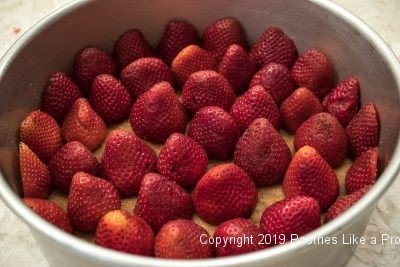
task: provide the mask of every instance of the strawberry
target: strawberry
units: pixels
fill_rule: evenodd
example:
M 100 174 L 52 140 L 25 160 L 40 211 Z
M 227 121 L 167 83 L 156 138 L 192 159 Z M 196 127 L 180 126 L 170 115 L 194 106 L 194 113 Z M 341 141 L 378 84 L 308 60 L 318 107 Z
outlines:
M 232 256 L 247 253 L 259 250 L 264 248 L 262 237 L 262 233 L 258 227 L 248 220 L 241 218 L 236 218 L 224 222 L 217 227 L 214 234 L 214 239 L 220 238 L 222 240 L 231 240 L 231 242 L 227 242 L 226 246 L 222 245 L 215 246 L 216 257 Z M 239 243 L 239 239 L 243 239 L 241 243 Z M 251 241 L 247 242 L 246 243 L 246 239 Z
M 52 157 L 49 162 L 48 168 L 55 185 L 57 189 L 65 193 L 68 193 L 73 176 L 78 172 L 81 171 L 85 172 L 89 174 L 96 174 L 98 166 L 98 162 L 95 156 L 81 143 L 77 141 L 73 141 L 67 143 L 60 148 L 56 152 Z
M 261 86 L 254 86 L 247 91 L 239 98 L 235 102 L 230 110 L 230 114 L 234 119 L 242 132 L 257 118 L 264 118 L 268 119 L 275 128 L 278 130 L 281 122 L 279 111 L 278 108 L 270 94 Z
M 184 219 L 191 219 L 194 211 L 192 199 L 190 195 L 182 188 L 174 182 L 161 175 L 154 173 L 149 173 L 144 176 L 140 189 L 135 208 L 135 213 L 141 217 L 149 223 L 156 232 L 166 223 L 172 220 L 181 218 Z
M 357 158 L 364 152 L 371 148 L 378 147 L 379 125 L 378 115 L 375 107 L 373 103 L 366 103 L 360 110 L 353 119 L 349 123 L 345 130 L 349 144 L 350 151 L 353 158 Z
M 88 95 L 91 89 L 92 83 L 96 76 L 100 74 L 105 74 L 116 75 L 117 70 L 115 65 L 111 57 L 104 51 L 98 48 L 93 47 L 89 47 L 82 50 L 76 55 L 73 68 L 73 76 L 75 80 L 80 87 L 83 92 Z
M 196 28 L 191 24 L 187 22 L 183 21 L 176 20 L 172 20 L 166 25 L 163 36 L 158 44 L 157 49 L 157 53 L 161 59 L 165 61 L 170 66 L 173 60 L 180 51 L 184 48 L 189 45 L 199 45 L 200 42 L 198 33 Z
M 313 48 L 311 48 L 305 52 L 297 59 L 292 68 L 292 76 L 296 82 L 299 87 L 305 87 L 314 93 L 319 99 L 323 99 L 324 96 L 328 94 L 331 89 L 331 83 L 332 75 L 331 66 L 326 56 L 321 52 Z
M 258 68 L 261 68 L 270 63 L 276 62 L 274 63 L 282 64 L 288 68 L 290 68 L 298 57 L 297 49 L 292 39 L 285 34 L 281 28 L 277 27 L 268 27 L 263 33 L 260 37 L 255 43 L 252 47 L 249 54 L 252 59 L 257 65 Z
M 294 139 L 294 148 L 297 150 L 306 145 L 312 146 L 332 167 L 337 167 L 344 161 L 347 150 L 347 143 L 345 131 L 337 119 L 328 113 L 319 113 L 312 116 L 304 122 L 301 126 L 297 128 Z
M 280 107 L 280 114 L 282 118 L 283 124 L 286 130 L 290 132 L 294 133 L 301 124 L 313 115 L 322 112 L 323 108 L 318 98 L 310 91 L 306 87 L 301 87 L 294 91 L 287 99 L 283 101 Z
M 176 96 L 173 87 L 167 82 L 161 82 L 156 84 L 150 89 L 139 97 L 133 106 L 130 116 L 130 122 L 133 129 L 137 135 L 146 140 L 156 143 L 163 143 L 173 132 L 184 132 L 187 118 L 183 106 Z
M 266 91 L 271 94 L 271 95 L 278 106 L 295 90 L 295 84 L 293 79 L 288 68 L 281 64 L 271 63 L 266 65 L 255 74 L 252 79 L 250 83 L 250 87 L 260 85 L 265 88 Z
M 62 146 L 62 139 L 61 132 L 60 128 L 55 120 L 51 116 L 46 113 L 39 111 L 34 111 L 29 113 L 22 122 L 20 128 L 20 137 L 21 141 L 27 145 L 44 163 L 47 163 L 48 161 L 58 148 Z
M 62 134 L 64 138 L 67 142 L 78 141 L 85 145 L 89 150 L 93 151 L 104 141 L 106 134 L 107 129 L 105 124 L 101 117 L 94 111 L 87 100 L 83 98 L 78 98 L 75 102 L 64 120 L 62 128 Z
M 222 58 L 229 46 L 233 44 L 237 44 L 247 49 L 248 46 L 247 39 L 245 32 L 242 26 L 238 20 L 234 18 L 226 17 L 228 18 L 222 18 L 207 26 L 202 35 L 202 40 L 203 48 L 213 54 L 218 63 Z
M 253 180 L 257 186 L 265 186 L 275 184 L 282 181 L 285 172 L 291 161 L 291 153 L 289 148 L 284 140 L 279 133 L 267 119 L 263 118 L 260 118 L 253 121 L 237 142 L 234 154 L 234 163 L 243 169 Z
M 345 182 L 346 192 L 349 194 L 359 190 L 367 185 L 371 185 L 375 183 L 377 178 L 378 162 L 378 149 L 379 148 L 375 147 L 364 152 L 355 160 L 351 167 L 348 171 L 345 178 Z
M 189 76 L 193 73 L 202 70 L 217 70 L 217 63 L 213 56 L 208 52 L 196 45 L 189 45 L 183 49 L 178 53 L 174 59 L 171 64 L 171 70 L 175 76 L 176 79 L 181 86 L 183 86 Z
M 24 204 L 30 208 L 41 217 L 50 223 L 61 229 L 66 232 L 71 233 L 73 232 L 72 226 L 66 213 L 60 206 L 53 202 L 48 200 L 39 199 L 31 198 L 26 198 L 26 197 L 22 199 Z
M 19 148 L 19 161 L 20 173 L 22 184 L 23 189 L 24 197 L 33 198 L 40 198 L 47 199 L 50 193 L 51 187 L 51 181 L 48 169 L 47 167 L 27 145 L 20 141 Z
M 208 242 L 204 244 L 204 240 L 210 239 L 208 233 L 205 229 L 191 221 L 182 219 L 178 219 L 167 223 L 161 228 L 156 237 L 154 247 L 155 256 L 160 258 L 181 259 L 190 259 L 209 258 L 213 257 L 213 250 L 211 246 Z
M 168 82 L 172 84 L 173 82 L 173 77 L 171 72 L 168 66 L 161 60 L 157 58 L 148 57 L 135 60 L 124 68 L 121 73 L 121 81 L 126 87 L 129 91 L 132 97 L 135 99 L 145 92 L 147 91 L 157 83 L 164 81 Z
M 201 108 L 194 116 L 188 130 L 188 136 L 204 147 L 210 157 L 215 159 L 224 160 L 229 158 L 232 156 L 235 145 L 240 136 L 240 132 L 234 119 L 225 111 L 222 108 L 214 106 Z
M 114 44 L 113 56 L 120 70 L 124 68 L 129 64 L 135 60 L 144 57 L 149 57 L 154 56 L 154 52 L 152 48 L 145 38 L 142 33 L 139 29 L 131 29 L 124 32 L 118 39 Z
M 193 197 L 194 205 L 197 215 L 205 221 L 211 224 L 217 225 L 227 220 L 239 217 L 249 217 L 252 213 L 257 202 L 257 192 L 256 187 L 251 179 L 245 171 L 244 171 L 235 164 L 230 163 L 215 166 L 208 171 L 200 180 L 197 184 L 194 190 Z
M 331 114 L 336 117 L 345 128 L 354 116 L 355 116 L 359 109 L 359 97 L 360 86 L 357 77 L 351 76 L 344 80 L 339 83 L 328 95 L 326 95 L 323 101 L 323 107 L 325 111 Z
M 41 109 L 48 114 L 54 118 L 57 122 L 61 122 L 67 114 L 77 98 L 81 97 L 81 92 L 77 86 L 70 78 L 67 74 L 60 72 L 52 74 L 50 77 L 48 84 L 44 90 Z
M 233 89 L 235 93 L 241 93 L 245 91 L 252 77 L 256 70 L 254 63 L 250 59 L 246 52 L 241 46 L 236 44 L 233 44 L 228 47 L 219 64 L 218 68 L 218 72 L 227 79 Z
M 173 133 L 166 141 L 159 154 L 157 164 L 159 173 L 183 187 L 188 188 L 195 185 L 207 169 L 208 161 L 207 155 L 202 146 L 192 139 L 180 133 Z
M 339 190 L 339 185 L 338 180 L 334 171 L 329 165 L 318 153 L 312 146 L 304 146 L 297 151 L 292 160 L 286 172 L 283 182 L 283 190 L 287 198 L 302 195 L 313 197 L 317 200 L 322 211 L 326 211 L 331 206 L 338 196 Z
M 302 236 L 317 228 L 321 225 L 321 220 L 320 218 L 321 214 L 320 209 L 316 200 L 307 196 L 295 196 L 277 202 L 265 209 L 261 217 L 260 226 L 261 230 L 266 236 L 270 236 L 271 245 L 276 245 L 292 241 L 292 235 Z M 275 236 L 279 238 L 272 238 Z
M 183 103 L 185 107 L 193 113 L 206 106 L 219 106 L 228 112 L 235 100 L 235 95 L 233 90 L 228 81 L 221 75 L 214 71 L 208 70 L 200 71 L 194 73 L 189 76 L 183 88 Z
M 122 196 L 130 196 L 138 194 L 140 185 L 143 177 L 146 173 L 152 172 L 156 170 L 156 163 L 157 159 L 155 153 L 152 148 L 131 133 L 123 130 L 112 130 L 106 139 L 104 151 L 100 163 L 100 170 L 103 177 L 113 183 Z
M 128 253 L 147 256 L 152 256 L 153 254 L 154 233 L 150 226 L 142 219 L 133 213 L 121 210 L 114 210 L 106 213 L 100 220 L 96 229 L 95 238 L 95 243 L 100 246 Z
M 113 210 L 120 209 L 121 203 L 118 192 L 111 183 L 102 179 L 83 172 L 78 172 L 73 176 L 68 197 L 67 208 L 67 214 L 74 228 L 82 232 L 94 232 L 100 219 L 108 212 Z

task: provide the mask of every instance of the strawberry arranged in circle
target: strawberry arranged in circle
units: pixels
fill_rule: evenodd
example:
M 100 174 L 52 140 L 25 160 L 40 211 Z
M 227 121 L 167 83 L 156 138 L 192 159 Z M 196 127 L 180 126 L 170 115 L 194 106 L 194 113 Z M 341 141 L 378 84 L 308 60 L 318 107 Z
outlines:
M 230 163 L 215 166 L 208 171 L 200 180 L 197 184 L 194 190 L 193 197 L 194 205 L 197 215 L 205 221 L 211 224 L 216 225 L 228 220 L 240 217 L 246 218 L 252 214 L 258 199 L 256 187 L 247 173 L 235 164 Z
M 104 150 L 100 164 L 100 170 L 103 177 L 113 183 L 122 196 L 130 196 L 138 194 L 140 185 L 145 174 L 156 170 L 156 166 L 157 158 L 152 148 L 131 133 L 123 130 L 113 130 L 107 137 Z
M 270 122 L 264 118 L 260 118 L 253 121 L 237 142 L 234 154 L 234 163 L 243 169 L 253 180 L 257 186 L 265 186 L 275 184 L 281 181 L 291 161 L 291 153 L 289 148 L 284 140 Z
M 154 233 L 151 227 L 141 218 L 133 213 L 121 210 L 114 210 L 105 214 L 100 220 L 96 229 L 95 236 L 95 244 L 104 247 L 128 253 L 147 256 L 152 256 L 153 254 Z
M 240 131 L 235 121 L 226 111 L 219 107 L 213 106 L 209 106 L 201 109 L 196 113 L 189 126 L 188 132 L 188 136 L 200 144 L 207 152 L 210 157 L 219 160 L 226 160 L 232 156 L 236 143 L 240 136 Z
M 68 197 L 67 208 L 67 213 L 73 227 L 82 232 L 88 232 L 92 233 L 95 232 L 98 222 L 106 213 L 113 210 L 120 209 L 121 203 L 119 195 L 117 190 L 110 182 L 83 172 L 79 172 L 74 175 L 72 180 Z
M 182 219 L 176 219 L 178 220 L 171 221 L 165 224 L 160 230 L 155 238 L 154 249 L 155 256 L 160 258 L 181 259 L 196 259 L 213 257 L 213 251 L 211 246 L 208 242 L 202 245 L 202 241 L 210 239 L 208 233 L 205 229 L 191 221 Z
M 174 182 L 161 175 L 154 173 L 149 173 L 145 175 L 141 184 L 139 193 L 135 209 L 135 213 L 148 222 L 156 232 L 165 224 L 170 221 L 177 219 L 191 219 L 194 212 L 192 197 L 182 188 Z
M 187 117 L 183 106 L 177 97 L 171 85 L 167 82 L 161 82 L 156 84 L 150 89 L 139 97 L 133 105 L 130 116 L 130 123 L 135 133 L 140 137 L 151 142 L 158 143 L 163 143 L 172 133 L 177 132 L 183 133 L 185 129 Z
M 235 95 L 233 90 L 229 83 L 222 75 L 210 70 L 196 72 L 190 75 L 183 87 L 183 103 L 186 108 L 193 113 L 194 113 L 206 106 L 218 106 L 227 111 L 230 109 L 235 100 Z
M 180 133 L 173 133 L 166 141 L 159 154 L 157 164 L 159 173 L 183 187 L 188 188 L 194 186 L 206 171 L 208 163 L 208 158 L 206 152 L 201 145 L 192 139 Z

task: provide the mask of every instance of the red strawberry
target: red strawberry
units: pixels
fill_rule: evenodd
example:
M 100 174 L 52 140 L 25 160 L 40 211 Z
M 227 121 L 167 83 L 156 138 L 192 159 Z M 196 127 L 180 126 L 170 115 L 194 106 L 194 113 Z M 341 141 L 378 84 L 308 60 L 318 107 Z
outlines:
M 134 61 L 124 68 L 121 73 L 121 80 L 122 82 L 130 92 L 130 93 L 133 98 L 137 98 L 142 94 L 147 91 L 157 83 L 164 81 L 168 82 L 172 84 L 173 82 L 173 77 L 171 72 L 168 66 L 161 60 L 157 58 L 147 57 L 145 58 L 141 58 Z
M 211 224 L 217 225 L 227 220 L 239 217 L 249 217 L 252 213 L 257 202 L 257 191 L 253 182 L 246 172 L 234 164 L 230 163 L 218 165 L 209 170 L 200 180 L 195 187 L 193 195 L 193 199 L 196 212 L 203 220 Z
M 204 147 L 210 157 L 215 159 L 224 160 L 229 158 L 232 156 L 235 145 L 240 136 L 240 132 L 234 119 L 225 111 L 222 108 L 214 106 L 201 108 L 194 116 L 188 130 L 188 136 Z
M 92 47 L 83 49 L 79 52 L 75 58 L 73 70 L 73 77 L 84 93 L 89 94 L 91 89 L 92 83 L 96 76 L 100 74 L 106 74 L 115 75 L 117 71 L 114 63 L 111 57 L 104 51 L 100 49 Z
M 105 180 L 88 174 L 83 172 L 77 172 L 72 179 L 67 205 L 67 214 L 74 228 L 82 232 L 94 232 L 100 219 L 108 212 L 113 210 L 120 209 L 121 205 L 120 198 L 118 192 L 112 184 Z
M 202 37 L 203 48 L 208 51 L 211 52 L 218 62 L 220 61 L 225 53 L 229 46 L 233 44 L 237 44 L 247 49 L 248 46 L 247 39 L 245 32 L 242 26 L 238 20 L 234 18 L 227 17 L 218 20 L 208 26 L 204 31 Z
M 113 123 L 124 119 L 128 117 L 132 104 L 132 100 L 130 96 L 128 91 L 122 83 L 111 75 L 103 74 L 105 75 L 100 75 L 95 78 L 92 85 L 92 89 L 90 94 L 89 101 L 93 107 L 106 123 Z
M 264 118 L 268 119 L 275 128 L 278 130 L 281 122 L 279 111 L 278 108 L 270 94 L 261 86 L 253 86 L 239 98 L 235 102 L 230 110 L 230 114 L 234 119 L 242 132 L 257 118 Z
M 274 62 L 280 64 L 282 64 L 288 68 L 292 66 L 298 56 L 297 49 L 293 41 L 278 27 L 268 27 L 252 47 L 249 54 L 258 67 L 261 68 L 270 63 Z
M 315 149 L 310 146 L 304 146 L 297 151 L 292 160 L 286 172 L 283 182 L 283 190 L 286 197 L 299 196 L 303 195 L 312 197 L 317 200 L 322 211 L 326 211 L 331 206 L 338 196 L 339 190 L 339 185 L 338 180 L 334 171 L 329 165 L 318 153 Z
M 73 176 L 78 172 L 81 171 L 85 172 L 89 174 L 96 174 L 98 166 L 98 162 L 95 156 L 81 143 L 77 141 L 73 141 L 68 143 L 67 143 L 59 149 L 55 153 L 50 160 L 48 168 L 55 185 L 59 190 L 65 193 L 68 193 Z
M 196 45 L 189 45 L 183 49 L 178 53 L 174 59 L 171 64 L 171 69 L 176 78 L 178 82 L 181 86 L 185 83 L 187 78 L 193 73 L 202 70 L 217 70 L 217 63 L 213 56 L 208 52 Z
M 133 106 L 130 117 L 130 122 L 133 129 L 137 135 L 146 140 L 156 143 L 163 143 L 173 132 L 184 132 L 187 118 L 183 106 L 175 94 L 174 90 L 168 82 L 161 82 L 156 84 L 149 90 L 138 98 Z
M 303 123 L 296 131 L 294 139 L 294 148 L 297 150 L 306 145 L 312 146 L 332 167 L 337 167 L 344 161 L 347 150 L 347 143 L 345 131 L 337 119 L 328 113 L 319 113 L 312 116 Z
M 359 82 L 357 78 L 352 76 L 340 82 L 329 94 L 324 97 L 323 104 L 324 110 L 329 113 L 336 117 L 345 128 L 354 116 L 355 116 L 359 109 L 359 95 L 360 87 Z
M 283 101 L 280 107 L 280 114 L 282 118 L 285 129 L 292 133 L 305 121 L 313 115 L 322 112 L 323 108 L 318 98 L 310 91 L 306 87 L 301 87 L 293 92 L 285 101 Z
M 305 87 L 314 93 L 317 97 L 321 99 L 328 94 L 331 89 L 331 81 L 332 75 L 331 66 L 328 60 L 324 54 L 317 50 L 312 48 L 302 54 L 296 61 L 292 68 L 292 76 L 296 82 L 299 87 Z
M 356 159 L 347 173 L 345 179 L 346 193 L 350 194 L 358 190 L 359 190 L 367 185 L 371 185 L 375 183 L 377 178 L 378 162 L 378 149 L 379 148 L 375 147 L 364 152 Z
M 36 155 L 27 145 L 20 141 L 19 148 L 19 160 L 20 172 L 22 184 L 23 189 L 24 197 L 35 198 L 40 198 L 47 199 L 50 193 L 51 187 L 51 181 L 47 166 L 39 159 Z
M 172 20 L 166 25 L 164 33 L 157 47 L 157 53 L 163 61 L 164 60 L 170 66 L 173 60 L 180 51 L 184 48 L 189 45 L 199 45 L 200 42 L 198 33 L 196 28 L 191 24 L 187 22 L 183 21 L 176 20 Z
M 228 81 L 221 75 L 214 71 L 206 70 L 196 72 L 189 76 L 183 88 L 183 103 L 185 107 L 193 113 L 206 106 L 218 106 L 222 108 L 228 112 L 235 100 L 235 95 L 233 90 Z
M 330 207 L 326 213 L 325 218 L 325 222 L 329 222 L 343 213 L 352 206 L 368 192 L 370 188 L 370 186 L 366 186 L 361 189 L 350 194 L 340 198 Z
M 321 214 L 320 209 L 316 200 L 307 196 L 294 196 L 277 202 L 266 208 L 261 217 L 260 226 L 262 233 L 272 237 L 270 240 L 272 245 L 282 244 L 291 240 L 293 236 L 291 235 L 297 235 L 297 237 L 304 235 L 317 228 L 321 225 L 321 220 L 320 218 Z M 273 238 L 275 236 L 279 238 Z
M 172 220 L 181 218 L 184 219 L 191 219 L 194 212 L 192 198 L 188 193 L 174 182 L 170 181 L 164 176 L 154 173 L 149 173 L 144 176 L 140 189 L 135 209 L 135 213 L 144 219 L 152 226 L 155 231 L 157 231 L 166 223 Z
M 118 66 L 121 70 L 125 67 L 130 63 L 137 59 L 144 57 L 150 57 L 154 55 L 154 52 L 152 48 L 146 40 L 141 31 L 137 29 L 130 29 L 123 33 L 114 44 L 113 56 Z
M 227 79 L 233 89 L 236 93 L 241 93 L 246 90 L 249 83 L 252 77 L 256 70 L 254 63 L 250 59 L 248 55 L 244 49 L 240 45 L 234 44 L 229 46 L 226 52 L 219 63 L 218 72 Z
M 241 137 L 237 143 L 234 154 L 234 163 L 243 169 L 253 180 L 257 186 L 265 186 L 275 184 L 278 182 L 282 181 L 285 172 L 291 161 L 291 153 L 289 148 L 284 140 L 270 122 L 264 118 L 260 118 L 253 121 Z
M 113 130 L 108 136 L 105 143 L 105 146 L 100 165 L 101 174 L 106 179 L 112 182 L 121 194 L 123 196 L 130 196 L 138 194 L 140 185 L 143 177 L 146 173 L 152 172 L 156 170 L 156 163 L 157 159 L 155 153 L 152 148 L 131 133 L 123 130 Z
M 207 169 L 208 161 L 207 155 L 203 147 L 192 139 L 180 133 L 173 133 L 166 141 L 159 154 L 157 164 L 159 173 L 183 187 L 187 188 L 195 185 Z
M 231 240 L 231 242 L 228 241 L 226 244 L 221 244 L 215 247 L 216 256 L 219 257 L 230 256 L 242 254 L 251 252 L 259 250 L 264 248 L 261 231 L 258 227 L 248 220 L 241 218 L 238 218 L 230 220 L 224 222 L 216 228 L 214 235 L 214 239 L 220 238 L 222 240 Z M 240 238 L 242 239 L 243 243 L 238 243 Z M 251 238 L 251 241 L 247 242 L 245 240 Z
M 140 255 L 151 256 L 153 255 L 154 232 L 146 222 L 138 216 L 129 212 L 121 210 L 115 210 L 107 213 L 101 218 L 96 229 L 95 238 L 95 243 L 100 246 L 128 253 Z
M 77 98 L 81 97 L 81 93 L 79 89 L 75 83 L 71 80 L 67 74 L 60 72 L 51 75 L 49 79 L 49 83 L 44 90 L 42 102 L 42 110 L 52 116 L 56 121 L 61 122 L 67 114 Z
M 78 141 L 85 145 L 88 149 L 92 151 L 96 149 L 103 141 L 105 137 L 107 129 L 105 123 L 101 118 L 92 108 L 86 99 L 82 98 L 78 98 L 75 102 L 64 120 L 62 128 L 62 134 L 65 140 L 69 142 L 72 141 Z
M 209 258 L 213 257 L 213 251 L 211 245 L 204 242 L 209 239 L 209 235 L 205 229 L 189 220 L 178 219 L 167 223 L 160 229 L 155 239 L 154 251 L 156 257 L 176 259 L 190 259 Z
M 41 217 L 50 223 L 61 229 L 66 232 L 71 233 L 73 232 L 73 230 L 68 217 L 66 213 L 60 206 L 53 202 L 48 200 L 39 199 L 31 198 L 26 198 L 26 197 L 21 200 L 36 213 Z
M 378 115 L 376 109 L 373 103 L 366 103 L 360 110 L 356 115 L 350 122 L 346 128 L 346 133 L 349 144 L 350 151 L 353 158 L 357 158 L 364 152 L 371 148 L 378 146 L 379 124 Z
M 34 111 L 29 113 L 22 122 L 20 128 L 20 137 L 21 141 L 25 143 L 44 163 L 47 163 L 50 158 L 55 152 L 58 148 L 62 146 L 62 139 L 61 132 L 60 128 L 55 120 L 51 116 L 46 113 L 39 111 Z

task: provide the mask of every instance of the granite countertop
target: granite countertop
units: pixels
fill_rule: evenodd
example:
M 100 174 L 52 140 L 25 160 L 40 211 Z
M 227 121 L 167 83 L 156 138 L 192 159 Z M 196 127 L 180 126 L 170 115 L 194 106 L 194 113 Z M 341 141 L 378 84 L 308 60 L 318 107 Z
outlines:
M 49 266 L 46 260 L 37 246 L 27 226 L 20 221 L 0 199 L 0 266 L 16 267 L 25 266 L 36 266 L 45 267 Z M 0 55 L 1 57 L 17 38 L 32 25 L 51 11 L 70 0 L 34 0 L 30 1 L 18 0 L 0 0 L 0 7 Z M 333 0 L 346 8 L 369 24 L 386 41 L 400 59 L 400 6 L 400 1 L 396 0 Z M 383 233 L 393 236 L 400 236 L 400 189 L 400 181 L 398 178 L 388 192 L 382 197 L 373 213 L 372 217 L 365 232 L 364 236 L 377 236 Z M 374 245 L 368 244 L 359 246 L 348 263 L 346 267 L 369 266 L 400 266 L 400 251 L 397 245 L 387 243 L 383 245 Z

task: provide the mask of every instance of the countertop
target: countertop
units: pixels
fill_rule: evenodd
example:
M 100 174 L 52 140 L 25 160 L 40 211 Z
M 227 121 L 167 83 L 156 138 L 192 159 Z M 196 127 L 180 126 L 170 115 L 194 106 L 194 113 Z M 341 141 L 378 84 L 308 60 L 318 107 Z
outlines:
M 0 199 L 0 266 L 16 267 L 27 266 L 36 266 L 45 267 L 49 265 L 39 249 L 27 226 L 20 221 Z M 53 10 L 68 2 L 70 0 L 0 0 L 0 55 L 1 57 L 19 36 L 37 21 Z M 370 25 L 386 41 L 400 59 L 400 4 L 399 0 L 334 0 L 339 4 L 358 16 Z M 372 216 L 364 236 L 377 236 L 383 233 L 393 236 L 400 236 L 400 189 L 400 179 L 397 179 L 390 189 L 379 202 Z M 348 263 L 346 267 L 371 266 L 400 266 L 400 245 L 387 243 L 383 245 L 374 245 L 368 244 L 359 246 Z

